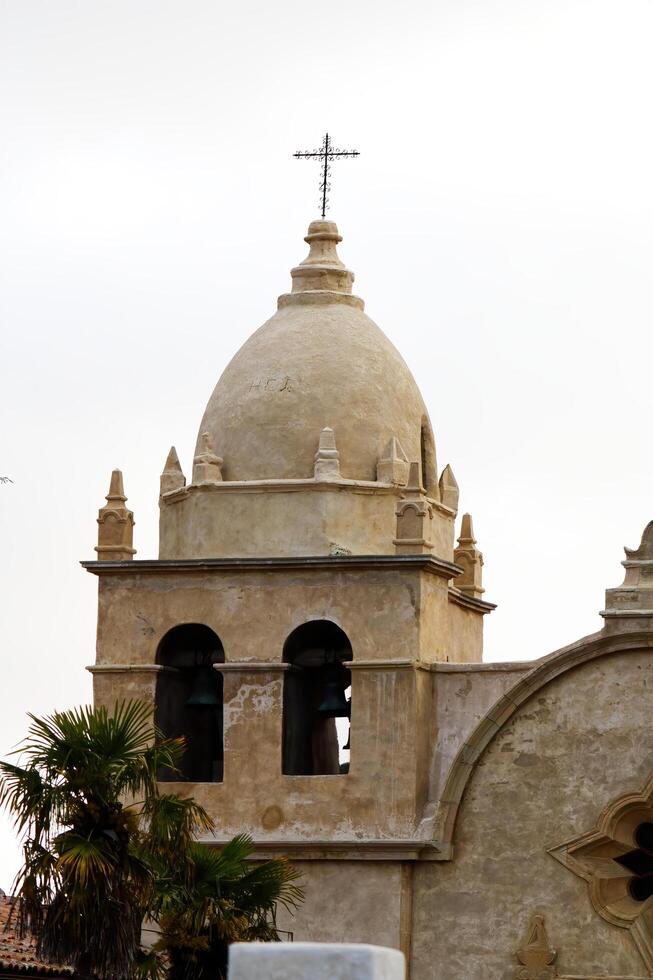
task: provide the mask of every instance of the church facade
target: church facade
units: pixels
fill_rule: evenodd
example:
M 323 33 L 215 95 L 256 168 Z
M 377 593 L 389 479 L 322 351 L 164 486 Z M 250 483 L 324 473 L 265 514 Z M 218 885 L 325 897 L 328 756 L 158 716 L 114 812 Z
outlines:
M 137 696 L 153 703 L 157 725 L 166 734 L 185 734 L 189 746 L 180 771 L 159 774 L 169 789 L 193 794 L 213 815 L 219 829 L 209 847 L 247 830 L 256 841 L 256 856 L 287 855 L 303 873 L 307 899 L 295 916 L 279 923 L 299 940 L 367 942 L 403 949 L 411 980 L 584 980 L 653 978 L 653 750 L 649 741 L 653 700 L 653 522 L 645 530 L 639 549 L 626 551 L 624 584 L 607 590 L 602 629 L 538 661 L 486 664 L 482 658 L 483 619 L 494 609 L 482 590 L 482 561 L 470 514 L 458 515 L 458 486 L 450 465 L 438 471 L 432 427 L 420 392 L 404 361 L 353 294 L 353 275 L 338 258 L 336 224 L 321 219 L 308 227 L 309 256 L 291 271 L 292 291 L 279 298 L 277 312 L 237 353 L 217 383 L 201 423 L 189 481 L 173 448 L 161 476 L 159 558 L 136 561 L 121 472 L 114 470 L 106 505 L 99 511 L 97 560 L 83 563 L 99 580 L 97 659 L 92 671 L 96 704 Z

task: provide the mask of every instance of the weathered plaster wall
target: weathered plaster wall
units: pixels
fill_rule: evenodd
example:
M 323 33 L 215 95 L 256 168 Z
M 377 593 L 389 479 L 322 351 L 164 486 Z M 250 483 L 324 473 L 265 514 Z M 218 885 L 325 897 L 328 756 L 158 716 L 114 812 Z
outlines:
M 334 482 L 329 485 L 307 482 L 300 484 L 263 483 L 250 485 L 222 483 L 188 487 L 167 496 L 161 500 L 159 559 L 271 556 L 329 555 L 335 546 L 357 555 L 394 554 L 397 523 L 395 508 L 403 493 L 402 488 L 379 485 L 359 485 Z M 454 516 L 436 507 L 429 531 L 434 554 L 447 561 L 453 561 Z
M 446 581 L 416 568 L 364 568 L 173 572 L 142 573 L 136 565 L 114 574 L 104 573 L 100 580 L 97 663 L 95 677 L 96 702 L 110 704 L 124 696 L 154 697 L 156 652 L 161 639 L 175 625 L 192 622 L 206 624 L 218 634 L 225 650 L 224 695 L 225 766 L 223 783 L 183 784 L 210 812 L 219 815 L 221 836 L 246 830 L 263 839 L 415 837 L 428 793 L 431 751 L 432 675 L 411 665 L 420 655 L 420 619 L 425 599 L 442 610 L 442 632 L 448 627 Z M 298 625 L 312 619 L 330 619 L 346 631 L 353 649 L 352 688 L 351 770 L 347 776 L 283 776 L 281 772 L 283 649 L 286 638 Z M 114 669 L 122 664 L 130 668 L 122 674 Z M 435 590 L 430 580 L 442 583 Z
M 400 932 L 403 872 L 401 863 L 363 861 L 303 862 L 292 861 L 303 876 L 301 883 L 307 897 L 297 915 L 291 916 L 284 912 L 279 915 L 279 928 L 294 932 L 294 941 L 371 943 L 399 948 L 403 944 Z
M 428 580 L 424 580 L 420 594 L 420 659 L 428 663 L 441 662 L 454 662 L 461 663 L 478 662 L 482 661 L 483 645 L 483 614 L 461 606 L 455 603 L 448 594 L 448 583 L 431 576 Z
M 403 488 L 376 484 L 369 485 L 334 482 L 328 485 L 308 482 L 284 483 L 263 482 L 256 484 L 221 483 L 186 487 L 161 499 L 159 559 L 271 556 L 329 555 L 336 547 L 357 555 L 394 554 L 397 528 L 396 505 L 403 495 Z M 453 561 L 454 517 L 435 503 L 428 531 L 434 554 L 446 561 Z
M 506 980 L 514 975 L 515 957 L 531 914 L 537 910 L 545 916 L 552 945 L 559 950 L 559 975 L 648 976 L 629 933 L 602 920 L 591 906 L 586 883 L 556 862 L 545 849 L 593 828 L 600 810 L 620 793 L 640 790 L 653 769 L 651 694 L 653 690 L 653 656 L 645 650 L 600 657 L 568 672 L 538 691 L 499 732 L 480 759 L 472 775 L 458 816 L 453 861 L 415 867 L 413 980 Z
M 433 801 L 439 800 L 445 779 L 457 752 L 483 716 L 507 689 L 533 668 L 533 662 L 521 663 L 467 664 L 437 663 L 431 676 L 433 687 L 433 710 L 430 721 L 432 732 L 431 740 L 434 747 L 430 762 L 429 787 L 429 798 Z

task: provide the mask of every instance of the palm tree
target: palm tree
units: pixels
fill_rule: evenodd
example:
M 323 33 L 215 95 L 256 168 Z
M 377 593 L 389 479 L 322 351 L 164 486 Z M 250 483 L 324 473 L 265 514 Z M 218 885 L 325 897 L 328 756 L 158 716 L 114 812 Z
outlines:
M 155 874 L 144 858 L 139 810 L 152 805 L 157 796 L 156 773 L 161 766 L 176 767 L 183 749 L 183 739 L 152 739 L 151 707 L 141 702 L 122 702 L 109 713 L 106 708 L 83 707 L 42 718 L 32 716 L 28 737 L 20 749 L 21 765 L 0 761 L 0 805 L 5 805 L 14 816 L 17 829 L 24 837 L 24 864 L 16 879 L 17 923 L 20 933 L 36 935 L 38 955 L 75 967 L 79 976 L 104 980 L 125 980 L 133 975 L 139 955 L 141 923 L 153 896 Z M 187 828 L 189 821 L 203 822 L 205 815 L 197 806 L 187 806 Z
M 304 897 L 296 882 L 298 874 L 283 858 L 253 865 L 248 859 L 254 846 L 248 836 L 237 836 L 220 851 L 195 842 L 196 831 L 213 831 L 214 823 L 194 799 L 158 794 L 156 774 L 162 768 L 176 769 L 184 749 L 184 738 L 165 739 L 152 728 L 151 705 L 134 700 L 115 705 L 113 709 L 84 707 L 54 714 L 42 719 L 32 716 L 28 737 L 19 750 L 22 765 L 0 762 L 0 805 L 8 807 L 24 840 L 24 862 L 15 884 L 18 932 L 36 936 L 38 955 L 74 968 L 80 980 L 128 980 L 135 978 L 182 980 L 218 980 L 226 974 L 227 945 L 233 941 L 278 940 L 275 915 L 278 902 L 291 909 Z M 141 926 L 146 917 L 158 922 L 162 935 L 151 951 L 140 948 Z
M 299 874 L 284 858 L 253 864 L 249 859 L 253 849 L 252 838 L 240 834 L 220 850 L 191 841 L 174 864 L 163 861 L 163 868 L 168 872 L 158 879 L 153 912 L 162 933 L 155 948 L 164 954 L 170 965 L 168 980 L 222 980 L 226 979 L 228 946 L 231 942 L 277 941 L 276 908 L 279 903 L 291 911 L 303 898 L 303 890 L 296 884 Z

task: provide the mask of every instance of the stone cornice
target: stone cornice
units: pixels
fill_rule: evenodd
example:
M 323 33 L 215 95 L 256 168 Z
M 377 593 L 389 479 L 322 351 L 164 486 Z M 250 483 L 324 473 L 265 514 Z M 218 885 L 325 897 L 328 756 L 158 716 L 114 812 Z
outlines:
M 449 601 L 450 601 L 462 607 L 484 615 L 495 610 L 497 605 L 468 595 L 454 588 L 450 588 L 449 593 Z
M 538 661 L 483 663 L 430 662 L 405 658 L 390 658 L 390 659 L 347 661 L 342 665 L 353 671 L 390 671 L 415 669 L 432 673 L 491 672 L 523 672 L 531 670 Z M 221 673 L 229 672 L 254 673 L 283 673 L 293 668 L 290 663 L 279 661 L 234 661 L 213 663 L 214 669 Z M 156 664 L 113 663 L 88 665 L 85 669 L 93 674 L 138 672 L 145 673 L 176 673 L 178 668 Z
M 140 560 L 110 561 L 84 561 L 80 564 L 88 571 L 96 575 L 117 574 L 147 574 L 237 572 L 334 570 L 343 571 L 367 569 L 400 571 L 417 570 L 426 572 L 447 580 L 462 574 L 462 569 L 453 563 L 428 555 L 351 555 L 353 556 L 258 557 L 236 558 Z M 467 600 L 481 606 L 494 607 L 479 600 Z
M 307 860 L 388 861 L 433 861 L 442 859 L 437 844 L 430 840 L 402 839 L 385 839 L 363 838 L 359 839 L 303 840 L 297 839 L 255 840 L 251 860 L 268 859 L 275 856 L 286 856 L 298 860 Z M 224 847 L 228 842 L 228 838 L 218 838 L 205 836 L 199 838 L 200 842 L 218 848 Z
M 372 481 L 361 481 L 345 479 L 323 480 L 305 479 L 235 481 L 223 481 L 214 483 L 192 484 L 170 491 L 162 495 L 160 499 L 165 503 L 175 503 L 195 493 L 283 493 L 306 492 L 341 492 L 345 490 L 366 494 L 390 495 L 398 497 L 402 496 L 404 487 Z

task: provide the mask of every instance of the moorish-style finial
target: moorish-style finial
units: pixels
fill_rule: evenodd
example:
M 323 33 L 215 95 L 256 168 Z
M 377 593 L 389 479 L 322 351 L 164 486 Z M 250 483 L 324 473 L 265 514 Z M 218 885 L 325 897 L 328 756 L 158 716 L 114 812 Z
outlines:
M 333 429 L 329 427 L 324 427 L 320 433 L 318 449 L 315 455 L 314 476 L 315 480 L 340 480 L 339 453 L 336 447 L 335 434 Z
M 293 154 L 295 158 L 314 159 L 321 161 L 321 180 L 319 185 L 321 201 L 321 216 L 324 220 L 329 205 L 328 194 L 331 188 L 330 180 L 331 174 L 331 164 L 332 160 L 360 156 L 359 151 L 341 150 L 332 146 L 329 134 L 326 133 L 321 147 L 311 151 L 298 151 Z
M 210 432 L 203 432 L 200 437 L 198 454 L 193 459 L 193 484 L 212 484 L 222 482 L 221 466 L 224 460 L 214 452 L 213 440 Z
M 122 472 L 117 469 L 112 471 L 109 492 L 106 497 L 107 504 L 99 510 L 98 519 L 98 544 L 95 549 L 100 561 L 113 561 L 131 560 L 136 552 L 133 546 L 133 530 L 134 522 L 133 513 L 126 508 Z
M 443 470 L 439 481 L 440 499 L 441 503 L 452 510 L 457 513 L 459 501 L 459 487 L 451 467 L 448 463 Z
M 427 554 L 432 551 L 431 528 L 433 517 L 433 510 L 426 496 L 426 492 L 422 484 L 421 465 L 417 460 L 409 463 L 407 483 L 401 499 L 396 506 L 396 532 L 393 541 L 397 554 Z
M 168 455 L 160 479 L 160 495 L 180 489 L 184 487 L 186 483 L 175 446 L 172 446 Z
M 460 535 L 458 539 L 458 546 L 454 552 L 454 562 L 463 568 L 463 574 L 454 580 L 455 588 L 469 596 L 480 599 L 483 593 L 482 580 L 483 554 L 476 547 L 476 540 L 474 536 L 473 524 L 471 515 L 467 513 L 463 515 Z
M 408 479 L 409 464 L 406 455 L 398 438 L 394 436 L 389 440 L 383 455 L 377 462 L 377 481 L 381 483 L 388 483 L 397 486 L 406 486 Z

